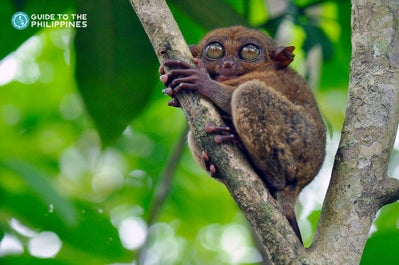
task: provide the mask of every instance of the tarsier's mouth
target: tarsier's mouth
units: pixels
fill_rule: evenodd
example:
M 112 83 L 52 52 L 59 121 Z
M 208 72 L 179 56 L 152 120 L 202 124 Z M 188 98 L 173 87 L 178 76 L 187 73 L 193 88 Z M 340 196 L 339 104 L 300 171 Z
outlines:
M 224 81 L 234 79 L 240 77 L 240 75 L 232 72 L 227 72 L 229 73 L 222 73 L 218 75 L 214 76 L 214 80 L 221 82 Z

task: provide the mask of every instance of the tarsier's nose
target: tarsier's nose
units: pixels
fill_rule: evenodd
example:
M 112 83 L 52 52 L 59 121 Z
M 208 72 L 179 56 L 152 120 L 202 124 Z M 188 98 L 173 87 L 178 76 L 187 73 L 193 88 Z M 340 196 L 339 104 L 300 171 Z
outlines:
M 227 59 L 223 60 L 222 67 L 225 68 L 233 68 L 235 64 L 233 59 L 225 58 Z

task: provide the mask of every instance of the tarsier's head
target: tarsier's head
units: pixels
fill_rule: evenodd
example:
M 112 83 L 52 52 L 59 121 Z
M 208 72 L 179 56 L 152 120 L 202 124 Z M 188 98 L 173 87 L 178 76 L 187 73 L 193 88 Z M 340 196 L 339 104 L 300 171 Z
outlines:
M 234 27 L 222 28 L 212 31 L 205 35 L 201 42 L 196 46 L 191 47 L 194 56 L 203 60 L 212 79 L 219 81 L 223 81 L 236 78 L 248 73 L 262 69 L 266 66 L 281 68 L 287 67 L 292 61 L 294 56 L 292 53 L 294 46 L 284 47 L 277 47 L 275 43 L 271 38 L 260 31 L 239 26 Z

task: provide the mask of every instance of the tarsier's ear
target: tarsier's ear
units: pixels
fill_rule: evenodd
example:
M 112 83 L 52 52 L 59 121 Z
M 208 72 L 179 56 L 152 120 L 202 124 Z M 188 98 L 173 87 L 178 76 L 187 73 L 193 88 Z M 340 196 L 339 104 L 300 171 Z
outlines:
M 199 53 L 199 50 L 197 46 L 195 45 L 189 45 L 189 48 L 191 52 L 193 57 L 198 57 Z
M 295 48 L 294 46 L 280 46 L 282 47 L 278 47 L 274 52 L 273 51 L 272 58 L 277 64 L 278 65 L 283 68 L 287 67 L 293 60 L 295 56 L 293 53 L 293 52 Z

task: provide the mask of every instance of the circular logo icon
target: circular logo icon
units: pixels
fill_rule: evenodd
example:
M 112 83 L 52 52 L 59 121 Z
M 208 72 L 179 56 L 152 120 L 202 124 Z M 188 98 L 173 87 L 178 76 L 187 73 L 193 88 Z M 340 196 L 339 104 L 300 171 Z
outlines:
M 22 30 L 27 28 L 29 25 L 30 20 L 28 15 L 24 12 L 15 12 L 11 19 L 11 23 L 14 28 L 18 30 Z

